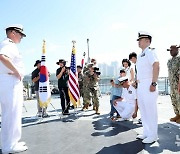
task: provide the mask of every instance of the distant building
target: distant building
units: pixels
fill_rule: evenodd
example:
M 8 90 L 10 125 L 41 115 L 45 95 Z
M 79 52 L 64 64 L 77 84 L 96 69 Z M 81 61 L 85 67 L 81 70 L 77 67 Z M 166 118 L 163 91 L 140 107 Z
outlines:
M 119 71 L 120 65 L 117 61 L 112 61 L 110 65 L 108 65 L 105 63 L 99 63 L 98 66 L 100 69 L 101 73 L 101 77 L 117 77 L 119 75 Z

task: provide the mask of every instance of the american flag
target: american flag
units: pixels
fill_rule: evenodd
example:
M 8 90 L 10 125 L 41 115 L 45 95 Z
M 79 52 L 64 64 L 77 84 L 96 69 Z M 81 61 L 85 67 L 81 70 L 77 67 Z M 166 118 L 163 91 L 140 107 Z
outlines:
M 73 41 L 73 45 L 71 57 L 71 63 L 69 77 L 68 86 L 69 84 L 69 95 L 71 103 L 76 107 L 80 104 L 80 95 L 79 91 L 78 76 L 76 70 L 76 55 L 75 57 L 76 52 L 74 44 L 74 43 Z

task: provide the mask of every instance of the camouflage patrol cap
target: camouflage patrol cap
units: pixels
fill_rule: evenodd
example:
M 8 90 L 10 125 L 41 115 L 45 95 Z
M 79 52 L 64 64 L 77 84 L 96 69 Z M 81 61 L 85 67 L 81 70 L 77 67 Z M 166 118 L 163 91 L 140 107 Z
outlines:
M 82 66 L 78 65 L 77 64 L 77 68 L 83 69 L 82 68 Z
M 171 45 L 170 47 L 171 48 L 166 50 L 169 51 L 174 50 L 172 51 L 176 50 L 177 52 L 179 47 L 180 49 L 180 46 L 175 45 Z
M 97 61 L 95 60 L 97 59 L 92 58 L 91 61 L 92 63 Z

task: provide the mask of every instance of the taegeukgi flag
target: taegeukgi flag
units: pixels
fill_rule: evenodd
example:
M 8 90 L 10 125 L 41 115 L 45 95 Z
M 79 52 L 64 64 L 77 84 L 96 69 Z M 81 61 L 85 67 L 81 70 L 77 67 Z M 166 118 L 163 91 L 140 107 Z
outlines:
M 46 59 L 45 52 L 46 54 L 45 45 L 45 41 L 43 41 L 43 46 L 41 60 L 40 74 L 39 87 L 39 99 L 40 107 L 42 108 L 46 108 L 50 102 L 51 97 L 51 93 L 49 83 L 49 75 L 46 65 Z

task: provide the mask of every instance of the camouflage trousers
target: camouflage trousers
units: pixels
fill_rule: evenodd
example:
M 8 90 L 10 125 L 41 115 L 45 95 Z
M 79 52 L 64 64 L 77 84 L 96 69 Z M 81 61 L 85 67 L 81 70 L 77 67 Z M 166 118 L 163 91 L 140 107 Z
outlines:
M 90 104 L 91 98 L 91 94 L 89 88 L 85 86 L 83 86 L 83 105 Z
M 173 107 L 174 111 L 176 115 L 180 115 L 180 94 L 179 94 L 177 89 L 173 88 L 171 88 L 171 92 L 170 95 Z
M 83 88 L 81 86 L 79 89 L 80 95 L 80 97 L 83 97 Z
M 83 90 L 83 104 L 85 105 L 86 104 L 90 104 L 91 102 L 91 97 L 92 99 L 93 105 L 98 108 L 99 106 L 99 94 L 98 90 L 96 90 L 92 88 L 85 87 Z
M 99 91 L 94 89 L 93 87 L 91 90 L 90 88 L 90 91 L 92 95 L 92 99 L 93 105 L 97 108 L 99 108 Z

